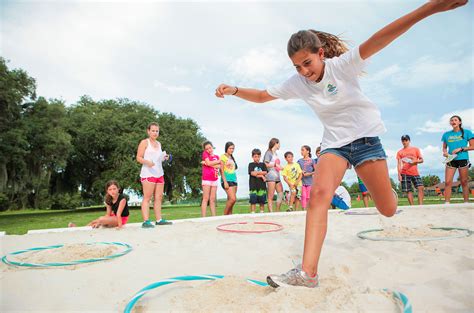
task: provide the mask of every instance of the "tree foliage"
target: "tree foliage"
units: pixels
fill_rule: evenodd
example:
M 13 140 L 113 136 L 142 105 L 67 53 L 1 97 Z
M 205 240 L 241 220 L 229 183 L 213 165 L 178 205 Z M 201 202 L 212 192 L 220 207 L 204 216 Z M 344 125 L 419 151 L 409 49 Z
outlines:
M 198 126 L 192 119 L 183 119 L 169 113 L 160 113 L 146 104 L 124 99 L 96 101 L 85 95 L 76 103 L 70 106 L 59 100 L 47 100 L 41 97 L 36 100 L 35 81 L 22 70 L 8 70 L 5 61 L 0 58 L 0 110 L 1 114 L 0 127 L 0 210 L 20 208 L 72 208 L 85 201 L 96 203 L 102 200 L 105 183 L 112 178 L 120 182 L 123 188 L 127 188 L 137 193 L 141 193 L 141 185 L 139 179 L 140 166 L 135 159 L 137 147 L 141 139 L 146 138 L 146 127 L 151 122 L 158 122 L 160 126 L 160 140 L 165 151 L 174 155 L 171 165 L 165 165 L 165 174 L 166 194 L 171 201 L 200 194 L 200 158 L 201 144 L 205 139 L 201 134 Z

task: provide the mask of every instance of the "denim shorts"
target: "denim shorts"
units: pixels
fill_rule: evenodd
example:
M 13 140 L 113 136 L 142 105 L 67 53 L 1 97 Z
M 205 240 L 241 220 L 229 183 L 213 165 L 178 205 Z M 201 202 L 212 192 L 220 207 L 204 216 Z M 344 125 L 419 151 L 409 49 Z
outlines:
M 356 140 L 346 145 L 339 148 L 329 148 L 322 151 L 321 155 L 328 153 L 334 154 L 346 159 L 350 166 L 348 167 L 354 166 L 355 168 L 367 161 L 383 160 L 387 159 L 387 157 L 380 141 L 379 137 L 365 137 Z

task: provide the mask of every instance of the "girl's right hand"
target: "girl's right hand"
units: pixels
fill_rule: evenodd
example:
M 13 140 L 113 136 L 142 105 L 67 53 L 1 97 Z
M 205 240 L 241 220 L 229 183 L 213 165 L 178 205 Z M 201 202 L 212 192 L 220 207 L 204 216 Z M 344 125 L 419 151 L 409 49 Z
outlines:
M 221 84 L 216 88 L 215 93 L 216 97 L 224 98 L 225 95 L 232 95 L 235 93 L 236 89 L 236 87 L 227 85 L 225 84 Z
M 446 157 L 448 157 L 448 153 L 447 152 L 443 152 L 443 156 Z
M 153 167 L 155 164 L 153 161 L 148 160 L 147 159 L 146 164 L 148 167 Z
M 428 3 L 433 11 L 433 12 L 437 13 L 438 12 L 442 12 L 452 10 L 464 5 L 469 1 L 466 0 L 430 0 Z

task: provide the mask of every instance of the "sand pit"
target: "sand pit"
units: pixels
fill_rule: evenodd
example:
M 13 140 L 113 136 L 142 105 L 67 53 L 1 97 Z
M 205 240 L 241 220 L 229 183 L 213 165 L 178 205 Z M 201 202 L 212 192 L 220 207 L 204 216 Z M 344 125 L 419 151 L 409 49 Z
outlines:
M 412 228 L 401 226 L 392 226 L 381 229 L 375 229 L 363 231 L 358 233 L 358 236 L 363 239 L 386 241 L 420 241 L 441 240 L 445 240 L 470 236 L 472 232 L 468 229 L 445 227 L 435 227 L 432 225 L 427 225 L 422 227 Z
M 388 292 L 380 290 L 372 290 L 359 286 L 351 285 L 343 275 L 337 275 L 332 268 L 330 276 L 321 280 L 321 288 L 311 289 L 299 287 L 293 288 L 281 288 L 275 289 L 269 286 L 264 287 L 248 282 L 244 277 L 231 276 L 207 282 L 178 282 L 171 292 L 165 291 L 168 287 L 148 293 L 134 308 L 132 312 L 157 312 L 162 306 L 170 307 L 169 312 L 189 312 L 193 313 L 210 312 L 234 312 L 238 313 L 255 312 L 318 312 L 331 310 L 364 312 L 364 308 L 370 307 L 374 310 L 386 312 L 399 312 L 403 305 Z
M 222 224 L 216 227 L 217 230 L 225 232 L 246 233 L 262 233 L 280 231 L 284 228 L 283 225 L 277 224 L 278 223 L 252 221 L 248 222 L 247 221 L 243 222 L 228 223 Z
M 348 311 L 357 312 L 382 311 L 391 312 L 397 308 L 391 298 L 379 291 L 384 288 L 403 292 L 412 303 L 414 312 L 474 312 L 473 284 L 474 278 L 474 236 L 447 240 L 420 242 L 398 242 L 362 240 L 355 235 L 363 230 L 384 228 L 383 223 L 411 229 L 430 225 L 474 229 L 474 204 L 403 207 L 404 212 L 381 222 L 379 216 L 353 216 L 331 212 L 329 216 L 328 232 L 319 267 L 320 287 L 309 290 L 300 288 L 275 290 L 249 284 L 244 279 L 249 278 L 264 281 L 267 274 L 285 272 L 301 260 L 304 240 L 305 212 L 246 215 L 178 221 L 170 227 L 157 227 L 153 229 L 141 229 L 138 224 L 127 225 L 124 230 L 107 229 L 85 230 L 0 237 L 1 255 L 24 249 L 61 243 L 69 245 L 89 242 L 116 241 L 131 244 L 134 249 L 131 253 L 109 261 L 76 266 L 72 269 L 58 268 L 36 269 L 12 267 L 0 264 L 0 312 L 28 311 L 33 312 L 122 312 L 129 301 L 143 287 L 166 278 L 187 275 L 221 274 L 230 280 L 190 283 L 186 285 L 174 284 L 150 292 L 137 303 L 137 312 L 268 312 Z M 262 234 L 249 234 L 227 233 L 216 231 L 218 224 L 253 220 L 277 223 L 284 226 L 284 230 Z
M 102 242 L 100 243 L 83 243 L 29 248 L 25 250 L 11 252 L 1 260 L 4 262 L 14 266 L 37 267 L 62 266 L 75 265 L 107 260 L 124 255 L 133 249 L 127 244 Z

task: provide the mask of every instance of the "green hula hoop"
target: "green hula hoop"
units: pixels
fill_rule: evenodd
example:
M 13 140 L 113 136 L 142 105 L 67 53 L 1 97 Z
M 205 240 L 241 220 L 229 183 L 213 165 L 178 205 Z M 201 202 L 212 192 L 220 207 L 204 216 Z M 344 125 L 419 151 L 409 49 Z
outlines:
M 404 241 L 408 242 L 427 241 L 444 240 L 456 238 L 461 238 L 470 236 L 473 232 L 471 230 L 463 228 L 447 227 L 430 227 L 430 229 L 437 230 L 443 230 L 447 231 L 454 230 L 463 231 L 465 234 L 456 234 L 452 236 L 435 237 L 417 238 L 405 238 L 401 237 L 387 238 L 376 238 L 368 236 L 367 234 L 370 233 L 383 231 L 383 229 L 371 229 L 359 232 L 357 235 L 359 238 L 364 239 L 375 241 Z
M 8 257 L 9 256 L 17 255 L 33 251 L 37 251 L 53 249 L 62 248 L 64 244 L 48 246 L 31 248 L 17 251 L 9 253 L 2 257 L 2 262 L 8 265 L 15 266 L 42 268 L 49 267 L 54 267 L 76 265 L 81 264 L 101 261 L 108 260 L 122 256 L 132 251 L 132 246 L 128 244 L 119 242 L 94 242 L 92 243 L 87 243 L 87 245 L 103 244 L 106 245 L 114 245 L 118 246 L 125 247 L 125 250 L 109 256 L 97 258 L 78 260 L 67 262 L 36 263 L 16 262 L 18 261 L 9 260 Z
M 165 285 L 166 285 L 182 281 L 188 281 L 211 280 L 217 280 L 225 277 L 222 275 L 194 275 L 192 276 L 181 276 L 165 279 L 151 284 L 138 291 L 127 304 L 124 310 L 124 313 L 131 313 L 136 303 L 149 291 Z M 404 313 L 412 313 L 412 307 L 406 295 L 400 292 L 394 291 L 387 289 L 382 289 L 385 291 L 391 293 L 392 297 L 400 301 L 402 305 L 401 312 Z M 253 284 L 264 287 L 269 286 L 266 282 L 251 279 L 247 279 L 246 281 Z

